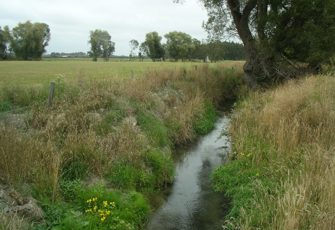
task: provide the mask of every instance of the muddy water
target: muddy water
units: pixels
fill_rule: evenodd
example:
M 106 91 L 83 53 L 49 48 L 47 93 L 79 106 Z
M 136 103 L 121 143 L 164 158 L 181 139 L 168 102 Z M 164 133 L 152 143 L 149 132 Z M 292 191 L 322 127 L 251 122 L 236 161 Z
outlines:
M 222 220 L 227 208 L 226 202 L 222 195 L 214 192 L 211 187 L 210 182 L 210 173 L 223 162 L 230 148 L 230 143 L 225 131 L 229 123 L 229 119 L 225 117 L 218 120 L 213 131 L 199 140 L 194 146 L 187 150 L 176 166 L 176 177 L 170 195 L 166 198 L 166 202 L 154 213 L 147 227 L 148 230 L 185 230 L 194 229 L 209 230 L 222 229 Z

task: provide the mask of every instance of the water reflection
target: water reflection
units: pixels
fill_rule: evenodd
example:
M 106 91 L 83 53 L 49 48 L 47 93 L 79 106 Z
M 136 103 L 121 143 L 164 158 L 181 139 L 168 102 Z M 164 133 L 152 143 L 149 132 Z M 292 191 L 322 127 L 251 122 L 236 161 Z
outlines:
M 213 170 L 221 164 L 230 149 L 230 144 L 228 136 L 223 132 L 229 123 L 229 118 L 223 117 L 217 121 L 215 128 L 212 132 L 200 139 L 198 143 L 189 149 L 177 165 L 176 170 L 176 177 L 171 192 L 166 201 L 156 212 L 149 223 L 147 229 L 150 230 L 183 230 L 194 229 L 209 230 L 222 229 L 222 221 L 225 211 L 226 201 L 222 195 L 214 192 L 211 188 L 210 181 L 210 175 Z

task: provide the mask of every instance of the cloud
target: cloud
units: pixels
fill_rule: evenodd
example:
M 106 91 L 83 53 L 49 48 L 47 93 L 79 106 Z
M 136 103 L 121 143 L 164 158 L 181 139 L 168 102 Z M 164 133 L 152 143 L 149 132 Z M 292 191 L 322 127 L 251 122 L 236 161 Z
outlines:
M 143 42 L 146 33 L 153 31 L 157 31 L 161 36 L 171 31 L 183 31 L 201 40 L 206 38 L 206 34 L 202 27 L 202 22 L 206 20 L 206 12 L 198 0 L 188 0 L 181 4 L 174 4 L 172 0 L 126 0 L 122 1 L 116 0 L 59 0 L 55 1 L 51 0 L 28 0 L 24 1 L 16 0 L 10 0 L 12 1 L 0 2 L 0 18 L 1 26 L 9 25 L 12 28 L 20 22 L 24 22 L 30 20 L 33 22 L 45 22 L 50 26 L 51 32 L 51 40 L 47 48 L 48 52 L 59 52 L 86 51 L 89 49 L 88 42 L 89 30 L 100 29 L 107 30 L 111 35 L 113 40 L 116 44 L 116 54 L 128 55 L 129 51 L 129 42 L 132 38 Z

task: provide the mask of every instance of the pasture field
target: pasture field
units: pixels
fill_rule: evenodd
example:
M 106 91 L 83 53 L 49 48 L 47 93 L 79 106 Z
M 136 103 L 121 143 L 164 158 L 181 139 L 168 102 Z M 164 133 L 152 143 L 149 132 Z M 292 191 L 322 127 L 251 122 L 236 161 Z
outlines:
M 142 62 L 134 61 L 125 61 L 93 62 L 89 59 L 85 60 L 82 59 L 76 60 L 71 59 L 69 60 L 64 59 L 62 60 L 30 61 L 18 61 L 0 62 L 0 86 L 17 84 L 22 85 L 29 85 L 44 84 L 61 77 L 68 81 L 109 79 L 126 78 L 132 76 L 140 76 L 149 71 L 158 71 L 164 69 L 172 69 L 184 68 L 188 69 L 203 65 L 216 66 L 216 63 L 206 64 L 198 62 L 154 62 L 146 61 Z M 226 68 L 233 68 L 240 69 L 244 62 L 240 61 L 225 61 L 218 64 Z

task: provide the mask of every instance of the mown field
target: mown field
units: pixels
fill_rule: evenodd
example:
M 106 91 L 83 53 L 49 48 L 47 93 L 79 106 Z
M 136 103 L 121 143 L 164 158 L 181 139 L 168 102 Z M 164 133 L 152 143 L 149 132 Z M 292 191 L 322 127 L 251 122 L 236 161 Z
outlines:
M 1 74 L 0 111 L 0 187 L 7 195 L 0 199 L 0 205 L 10 212 L 0 214 L 1 227 L 7 229 L 143 229 L 156 202 L 155 197 L 172 182 L 174 168 L 171 155 L 176 146 L 185 144 L 210 131 L 213 127 L 216 117 L 216 109 L 236 100 L 243 85 L 241 78 L 241 62 L 225 62 L 216 64 L 182 63 L 96 63 L 83 61 L 49 62 L 0 62 Z M 47 106 L 49 80 L 55 80 L 56 84 L 55 98 L 51 107 Z M 39 205 L 32 211 L 15 212 L 18 208 L 31 203 Z M 129 76 L 133 69 L 135 76 Z M 57 79 L 59 73 L 64 76 Z M 15 199 L 9 194 L 16 194 Z

